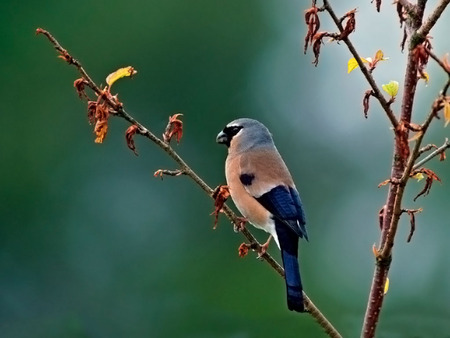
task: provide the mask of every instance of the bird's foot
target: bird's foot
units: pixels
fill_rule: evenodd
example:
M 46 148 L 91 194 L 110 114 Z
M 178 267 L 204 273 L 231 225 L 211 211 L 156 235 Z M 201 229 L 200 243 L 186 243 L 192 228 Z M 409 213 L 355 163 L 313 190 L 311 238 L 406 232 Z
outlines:
M 238 222 L 234 223 L 234 232 L 240 232 L 244 229 L 247 222 L 248 221 L 247 218 L 243 217 L 237 217 L 237 221 Z
M 264 255 L 265 254 L 266 254 L 268 247 L 272 238 L 272 235 L 270 235 L 268 239 L 265 243 L 261 245 L 258 251 L 257 259 L 262 259 Z

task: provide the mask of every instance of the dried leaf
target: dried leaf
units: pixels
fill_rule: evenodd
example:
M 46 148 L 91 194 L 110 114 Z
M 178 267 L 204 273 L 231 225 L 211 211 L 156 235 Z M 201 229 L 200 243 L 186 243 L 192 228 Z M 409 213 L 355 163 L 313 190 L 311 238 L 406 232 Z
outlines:
M 88 98 L 84 90 L 85 90 L 85 86 L 87 83 L 87 82 L 84 78 L 80 78 L 74 81 L 74 86 L 76 90 L 78 95 L 79 95 L 80 99 L 84 97 L 87 98 Z
M 243 243 L 239 246 L 238 251 L 239 257 L 243 258 L 244 257 L 248 254 L 249 250 L 249 245 L 245 243 Z
M 312 44 L 313 40 L 313 38 L 318 31 L 320 27 L 320 22 L 318 14 L 318 9 L 314 4 L 312 7 L 305 11 L 305 21 L 308 28 L 307 33 L 305 37 L 304 52 L 306 55 L 308 44 Z
M 396 81 L 391 81 L 387 84 L 383 84 L 382 87 L 384 91 L 392 97 L 394 97 L 397 95 L 399 87 L 399 83 Z
M 134 139 L 134 135 L 139 131 L 139 127 L 136 125 L 131 125 L 126 131 L 125 135 L 128 148 L 132 150 L 137 157 L 138 155 L 138 154 L 136 150 Z
M 169 121 L 165 131 L 163 134 L 163 138 L 166 143 L 170 143 L 171 139 L 175 134 L 177 141 L 177 143 L 179 143 L 183 134 L 183 123 L 178 117 L 182 116 L 184 114 L 178 113 L 171 116 L 169 117 Z
M 374 93 L 373 90 L 369 89 L 364 93 L 363 102 L 363 109 L 364 115 L 366 119 L 368 118 L 369 102 L 370 96 L 375 94 Z
M 440 159 L 438 160 L 443 161 L 446 159 L 446 155 L 444 150 L 442 153 L 441 151 L 440 158 Z
M 432 186 L 432 185 L 435 180 L 441 182 L 440 178 L 431 170 L 426 168 L 422 168 L 412 172 L 410 176 L 414 177 L 419 173 L 425 174 L 426 178 L 425 185 L 423 189 L 419 192 L 413 200 L 416 201 L 418 197 L 422 196 L 423 195 L 428 195 Z
M 96 135 L 95 143 L 102 143 L 104 139 L 106 136 L 108 127 L 107 122 L 107 120 L 97 120 L 96 124 L 94 128 L 94 131 Z
M 339 40 L 342 40 L 348 37 L 351 33 L 355 31 L 356 22 L 355 17 L 356 9 L 353 9 L 345 14 L 344 16 L 347 20 L 345 24 L 344 28 L 339 37 Z
M 107 83 L 110 88 L 114 82 L 123 77 L 131 77 L 137 73 L 137 71 L 131 66 L 127 66 L 129 67 L 120 68 L 114 72 L 108 75 L 106 79 L 106 83 Z
M 228 198 L 230 195 L 229 187 L 226 185 L 219 185 L 215 190 L 212 196 L 213 197 L 215 201 L 214 203 L 215 209 L 211 215 L 215 215 L 215 220 L 213 229 L 217 229 L 218 219 L 219 213 L 221 212 L 225 202 Z

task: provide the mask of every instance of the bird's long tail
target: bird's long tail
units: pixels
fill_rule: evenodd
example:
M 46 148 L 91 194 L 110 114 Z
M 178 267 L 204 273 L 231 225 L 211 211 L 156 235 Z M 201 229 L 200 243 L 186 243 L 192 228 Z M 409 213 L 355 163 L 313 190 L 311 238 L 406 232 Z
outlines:
M 300 312 L 305 312 L 304 304 L 303 291 L 299 269 L 298 256 L 298 236 L 284 224 L 277 224 L 276 227 L 277 234 L 280 245 L 283 264 L 285 272 L 285 277 L 287 296 L 288 310 Z

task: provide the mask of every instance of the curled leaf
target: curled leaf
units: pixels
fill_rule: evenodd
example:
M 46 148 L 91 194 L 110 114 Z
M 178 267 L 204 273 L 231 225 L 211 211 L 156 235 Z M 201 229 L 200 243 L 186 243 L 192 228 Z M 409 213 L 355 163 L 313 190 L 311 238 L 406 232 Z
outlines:
M 367 120 L 368 117 L 369 103 L 370 96 L 371 96 L 375 94 L 373 90 L 369 89 L 364 93 L 363 102 L 363 108 L 364 116 Z
M 431 170 L 426 168 L 419 168 L 421 169 L 414 170 L 410 175 L 411 177 L 415 177 L 418 173 L 420 173 L 426 176 L 425 186 L 424 187 L 416 196 L 413 200 L 416 201 L 418 197 L 422 196 L 423 195 L 428 195 L 432 186 L 432 185 L 435 180 L 441 182 L 440 178 Z
M 170 143 L 171 140 L 173 136 L 176 136 L 177 142 L 178 143 L 179 143 L 183 134 L 183 122 L 178 118 L 184 114 L 178 113 L 171 116 L 169 117 L 169 121 L 163 134 L 163 138 L 166 143 Z
M 94 132 L 96 135 L 95 143 L 102 143 L 106 136 L 108 128 L 107 121 L 106 119 L 102 120 L 97 120 L 96 124 L 94 128 Z
M 320 27 L 320 22 L 318 14 L 318 9 L 313 3 L 313 6 L 307 10 L 305 12 L 305 21 L 308 28 L 307 33 L 305 37 L 304 51 L 305 55 L 308 47 L 308 44 L 312 44 L 314 35 L 317 33 Z
M 212 195 L 212 196 L 215 201 L 214 203 L 215 209 L 211 214 L 211 215 L 215 215 L 215 220 L 213 229 L 217 229 L 218 219 L 219 213 L 221 212 L 225 202 L 228 198 L 230 195 L 229 187 L 226 185 L 219 185 L 214 191 Z
M 110 88 L 114 82 L 123 77 L 131 77 L 137 73 L 137 72 L 132 66 L 128 66 L 128 67 L 119 68 L 119 69 L 112 73 L 107 76 L 106 81 L 106 82 Z
M 441 151 L 440 158 L 440 159 L 438 160 L 443 161 L 446 159 L 446 155 L 444 150 L 442 153 Z
M 249 245 L 245 243 L 243 243 L 239 246 L 238 251 L 239 257 L 243 258 L 244 257 L 248 254 L 249 250 Z
M 131 125 L 126 131 L 125 135 L 128 148 L 133 151 L 136 156 L 138 156 L 138 154 L 136 150 L 134 139 L 134 135 L 139 131 L 139 127 L 136 125 Z
M 85 86 L 87 83 L 87 82 L 84 78 L 80 78 L 74 81 L 74 86 L 80 99 L 84 97 L 87 98 L 88 98 L 84 90 L 85 90 Z
M 399 83 L 396 81 L 391 81 L 387 84 L 383 84 L 382 87 L 384 91 L 392 97 L 394 97 L 397 95 L 399 87 Z

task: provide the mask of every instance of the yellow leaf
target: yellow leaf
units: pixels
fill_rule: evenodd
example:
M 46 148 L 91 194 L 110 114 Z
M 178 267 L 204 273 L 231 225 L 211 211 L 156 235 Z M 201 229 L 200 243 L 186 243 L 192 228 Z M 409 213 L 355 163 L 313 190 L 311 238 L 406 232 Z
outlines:
M 426 85 L 428 85 L 429 81 L 430 78 L 428 73 L 426 72 L 422 72 L 421 77 L 425 82 Z
M 397 95 L 399 87 L 399 83 L 396 81 L 391 81 L 387 84 L 383 84 L 382 86 L 383 90 L 387 93 L 392 97 L 394 97 Z
M 384 294 L 388 294 L 387 293 L 389 289 L 389 279 L 390 278 L 386 277 L 386 280 L 384 288 Z
M 384 55 L 382 51 L 383 50 L 379 50 L 376 52 L 375 59 L 375 60 L 379 61 L 383 59 Z
M 424 176 L 423 174 L 419 172 L 420 173 L 418 173 L 413 176 L 412 177 L 412 178 L 417 179 L 418 182 L 422 180 L 423 178 L 424 180 Z
M 444 111 L 445 127 L 450 123 L 450 101 L 448 96 L 447 98 L 444 102 Z
M 128 66 L 128 67 L 121 68 L 112 73 L 107 76 L 106 81 L 109 86 L 110 88 L 114 82 L 123 77 L 130 76 L 130 77 L 136 74 L 137 72 L 132 66 Z
M 355 58 L 350 58 L 348 62 L 348 73 L 349 73 L 355 69 L 359 66 Z M 368 62 L 365 58 L 361 58 L 361 60 L 363 63 L 367 63 Z

